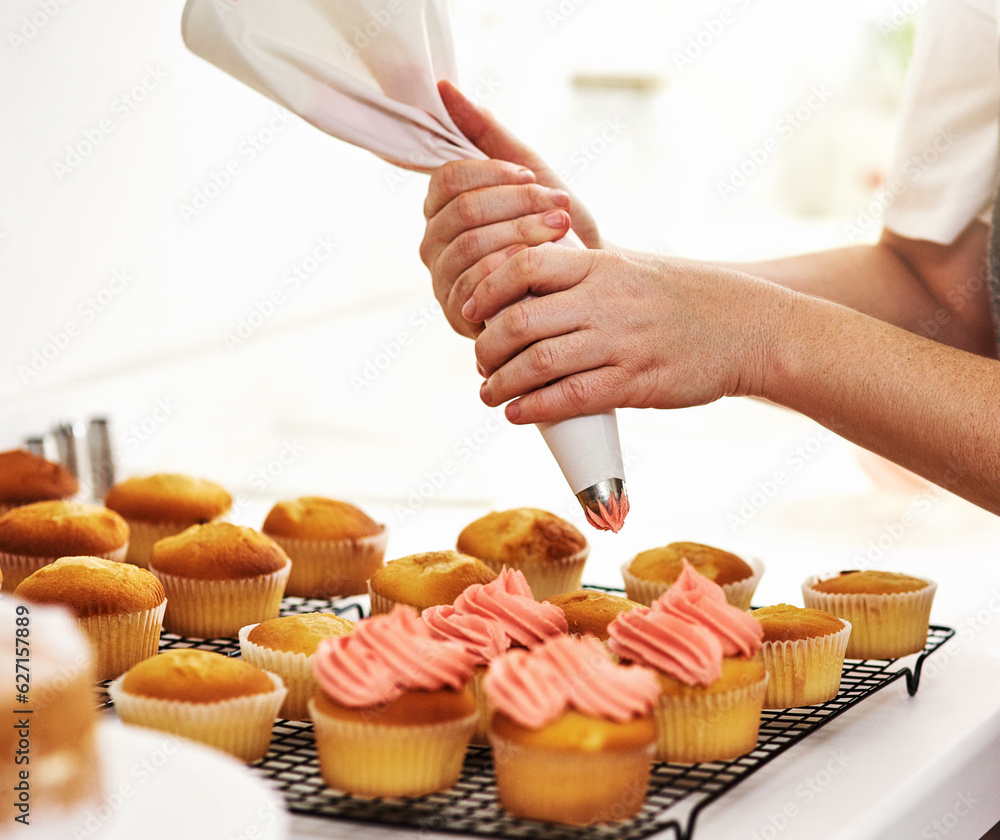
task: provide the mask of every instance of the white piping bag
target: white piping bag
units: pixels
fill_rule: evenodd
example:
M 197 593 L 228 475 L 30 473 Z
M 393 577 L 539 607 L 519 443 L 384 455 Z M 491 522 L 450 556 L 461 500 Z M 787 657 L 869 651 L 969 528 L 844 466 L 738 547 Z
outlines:
M 448 5 L 444 0 L 187 0 L 182 19 L 183 40 L 192 52 L 308 121 L 327 134 L 364 149 L 397 166 L 426 173 L 451 160 L 486 158 L 454 125 L 437 91 L 438 80 L 457 78 Z M 537 426 L 590 521 L 596 528 L 619 531 L 629 509 L 616 417 L 614 410 Z M 572 233 L 558 244 L 583 247 Z

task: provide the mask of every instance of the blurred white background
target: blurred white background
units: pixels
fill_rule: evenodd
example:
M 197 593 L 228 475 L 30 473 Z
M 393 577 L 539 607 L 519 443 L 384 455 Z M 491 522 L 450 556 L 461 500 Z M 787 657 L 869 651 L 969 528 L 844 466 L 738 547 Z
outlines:
M 534 504 L 586 525 L 536 430 L 512 428 L 480 403 L 472 347 L 446 326 L 417 253 L 426 180 L 333 140 L 186 51 L 179 36 L 181 0 L 142 4 L 111 0 L 5 0 L 0 15 L 0 284 L 0 447 L 14 446 L 57 421 L 109 416 L 122 476 L 168 469 L 214 478 L 233 490 L 243 524 L 258 525 L 272 499 L 314 492 L 354 501 L 390 524 L 390 556 L 450 546 L 461 526 L 490 509 Z M 878 218 L 866 215 L 888 161 L 896 107 L 919 2 L 852 0 L 832 7 L 784 0 L 615 0 L 488 0 L 456 4 L 454 23 L 462 86 L 544 154 L 596 214 L 608 239 L 626 247 L 697 257 L 752 258 L 835 246 L 878 234 Z M 852 447 L 798 416 L 760 403 L 728 402 L 679 412 L 619 412 L 633 514 L 619 537 L 595 533 L 590 579 L 615 583 L 617 566 L 637 550 L 676 539 L 698 539 L 766 556 L 771 566 L 814 572 L 867 560 L 888 566 L 906 549 L 908 571 L 934 562 L 941 543 L 993 527 L 992 518 L 926 488 L 877 486 L 859 465 Z M 929 511 L 900 531 L 900 516 L 922 504 Z M 795 593 L 769 591 L 766 575 L 761 594 L 781 601 Z

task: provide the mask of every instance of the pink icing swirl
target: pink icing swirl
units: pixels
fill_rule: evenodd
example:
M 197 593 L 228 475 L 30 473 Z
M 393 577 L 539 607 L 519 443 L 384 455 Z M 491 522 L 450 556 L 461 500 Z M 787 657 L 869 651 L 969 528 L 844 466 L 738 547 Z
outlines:
M 434 606 L 424 609 L 420 617 L 426 622 L 435 638 L 457 642 L 463 646 L 474 658 L 477 665 L 485 665 L 502 654 L 509 648 L 511 641 L 499 623 L 490 618 L 471 613 L 459 613 L 453 604 Z
M 623 659 L 651 667 L 688 685 L 708 685 L 720 678 L 723 650 L 721 642 L 708 628 L 675 615 L 649 608 L 637 608 L 617 616 L 609 626 L 608 649 Z
M 763 626 L 746 612 L 728 603 L 721 587 L 696 571 L 686 559 L 682 561 L 682 571 L 674 584 L 650 605 L 653 611 L 671 614 L 708 628 L 716 635 L 722 644 L 723 655 L 751 657 L 761 650 L 763 637 Z
M 568 626 L 564 613 L 556 606 L 548 603 L 535 601 L 525 577 L 520 570 L 503 569 L 495 580 L 485 584 L 472 584 L 463 591 L 454 602 L 454 611 L 451 615 L 477 615 L 498 623 L 510 641 L 511 645 L 532 648 L 548 638 L 568 633 Z
M 414 609 L 398 604 L 389 614 L 375 616 L 358 622 L 351 634 L 326 638 L 320 644 L 313 660 L 313 669 L 320 688 L 336 703 L 349 708 L 368 708 L 392 701 L 412 690 L 436 691 L 448 687 L 457 689 L 465 685 L 471 675 L 475 659 L 460 644 L 436 639 Z
M 621 722 L 649 713 L 659 697 L 660 690 L 656 675 L 644 667 L 619 665 L 613 662 L 602 644 L 595 637 L 563 635 L 551 638 L 531 650 L 513 649 L 492 663 L 484 681 L 486 692 L 495 709 L 527 728 L 538 729 L 553 721 L 570 708 L 590 717 Z

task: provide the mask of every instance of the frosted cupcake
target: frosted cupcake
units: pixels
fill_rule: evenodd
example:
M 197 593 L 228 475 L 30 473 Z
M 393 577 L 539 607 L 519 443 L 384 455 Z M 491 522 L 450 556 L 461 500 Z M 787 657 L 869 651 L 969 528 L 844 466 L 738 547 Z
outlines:
M 325 638 L 353 632 L 355 622 L 332 613 L 313 612 L 279 617 L 241 628 L 239 632 L 241 655 L 244 660 L 281 677 L 288 692 L 279 714 L 282 718 L 292 720 L 305 720 L 309 718 L 308 703 L 317 688 L 312 663 L 320 642 Z
M 378 523 L 357 507 L 346 502 L 320 497 L 310 496 L 279 502 L 268 513 L 261 530 L 281 545 L 292 560 L 292 569 L 286 588 L 287 595 L 315 598 L 328 598 L 361 594 L 367 592 L 367 581 L 383 564 L 388 537 L 386 526 Z
M 286 693 L 280 678 L 241 660 L 213 652 L 190 648 L 169 650 L 139 663 L 109 685 L 108 692 L 122 722 L 159 730 L 201 742 L 225 751 L 247 762 L 262 759 L 268 750 L 274 721 Z
M 130 538 L 126 561 L 144 568 L 148 568 L 152 547 L 158 540 L 181 532 L 192 525 L 206 523 L 221 517 L 231 509 L 232 496 L 221 486 L 213 482 L 177 473 L 158 473 L 152 475 L 127 479 L 111 487 L 104 498 L 104 506 L 120 514 L 130 526 Z
M 806 607 L 827 611 L 851 623 L 852 629 L 845 656 L 854 659 L 891 659 L 922 651 L 926 643 L 931 608 L 937 585 L 933 581 L 899 573 L 871 570 L 867 571 L 849 571 L 809 578 L 801 587 Z
M 149 568 L 162 581 L 168 600 L 163 626 L 168 632 L 200 638 L 236 637 L 241 627 L 277 617 L 291 565 L 290 560 L 281 548 L 266 536 L 252 529 L 224 522 L 191 526 L 180 534 L 162 539 L 154 545 Z
M 613 663 L 603 645 L 593 637 L 557 636 L 529 651 L 513 650 L 493 662 L 484 683 L 495 711 L 487 731 L 493 750 L 498 795 L 504 808 L 516 817 L 578 825 L 601 823 L 632 817 L 643 807 L 656 741 L 656 725 L 652 714 L 660 692 L 655 673 L 642 667 L 626 667 Z
M 456 546 L 459 551 L 478 558 L 498 572 L 505 567 L 517 569 L 524 574 L 535 598 L 539 600 L 558 594 L 579 589 L 590 546 L 583 534 L 570 523 L 549 512 L 533 508 L 518 508 L 490 513 L 466 526 L 459 535 Z
M 763 630 L 749 614 L 729 604 L 720 588 L 685 563 L 678 581 L 649 608 L 632 610 L 617 617 L 609 627 L 609 649 L 623 660 L 655 669 L 663 692 L 656 711 L 658 734 L 657 759 L 670 762 L 691 763 L 735 758 L 752 750 L 756 745 L 767 677 L 761 654 Z
M 38 502 L 17 507 L 0 516 L 0 569 L 3 573 L 2 587 L 5 592 L 13 592 L 19 583 L 36 570 L 64 556 L 94 556 L 118 562 L 123 560 L 127 551 L 129 532 L 126 522 L 120 515 L 99 505 L 57 500 Z
M 839 690 L 844 658 L 851 632 L 850 623 L 824 611 L 780 604 L 752 610 L 749 615 L 760 623 L 764 632 L 762 652 L 769 678 L 763 708 L 779 709 L 810 705 L 825 702 L 836 696 Z
M 166 601 L 164 590 L 158 579 L 146 570 L 124 563 L 84 556 L 62 558 L 39 569 L 19 584 L 14 594 L 27 601 L 67 607 L 76 617 L 80 628 L 90 641 L 96 656 L 96 680 L 112 679 L 122 674 L 136 663 L 157 653 Z
M 474 660 L 459 644 L 437 640 L 411 607 L 398 606 L 390 613 L 359 621 L 353 633 L 332 637 L 321 642 L 313 663 L 319 689 L 309 704 L 322 778 L 331 788 L 360 796 L 412 797 L 450 788 L 459 778 L 466 748 L 476 723 L 475 698 L 468 687 Z

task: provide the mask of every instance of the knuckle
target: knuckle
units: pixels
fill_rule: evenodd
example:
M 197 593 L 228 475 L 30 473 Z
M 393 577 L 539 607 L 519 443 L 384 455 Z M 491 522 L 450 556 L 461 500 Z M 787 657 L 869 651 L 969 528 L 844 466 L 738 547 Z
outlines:
M 478 261 L 480 257 L 482 248 L 482 240 L 480 234 L 475 230 L 469 230 L 462 233 L 454 240 L 454 244 L 457 255 L 465 264 L 473 263 Z
M 507 310 L 506 315 L 507 331 L 512 338 L 517 339 L 525 335 L 529 332 L 531 325 L 531 320 L 529 308 L 520 303 L 516 303 Z
M 438 169 L 436 173 L 442 193 L 447 197 L 452 197 L 462 192 L 464 188 L 463 186 L 465 181 L 464 172 L 458 161 L 449 161 L 444 164 Z
M 473 226 L 478 225 L 481 215 L 481 204 L 478 192 L 461 192 L 453 201 L 454 209 L 458 220 L 464 229 Z
M 586 377 L 575 376 L 561 381 L 562 389 L 568 403 L 576 410 L 583 410 L 588 405 L 592 398 L 593 394 L 593 389 Z
M 528 351 L 528 363 L 534 372 L 548 379 L 548 374 L 555 368 L 556 360 L 551 346 L 546 342 L 532 344 Z

